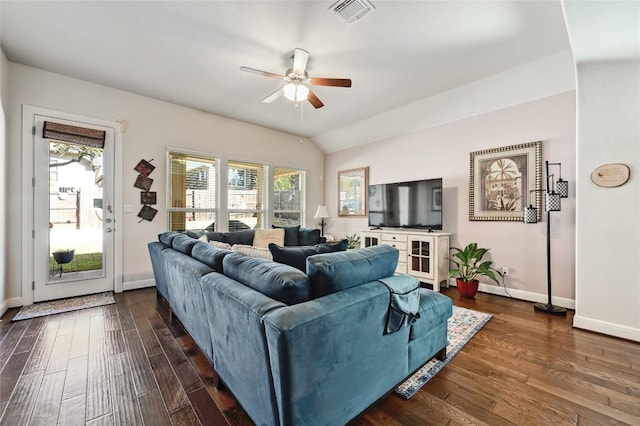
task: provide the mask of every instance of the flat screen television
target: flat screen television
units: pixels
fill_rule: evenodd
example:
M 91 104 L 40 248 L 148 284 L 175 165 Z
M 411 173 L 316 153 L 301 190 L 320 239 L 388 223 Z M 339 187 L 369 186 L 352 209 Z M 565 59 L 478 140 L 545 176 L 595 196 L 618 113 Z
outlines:
M 442 230 L 442 178 L 412 181 L 369 185 L 369 204 L 368 219 L 370 227 L 412 228 Z

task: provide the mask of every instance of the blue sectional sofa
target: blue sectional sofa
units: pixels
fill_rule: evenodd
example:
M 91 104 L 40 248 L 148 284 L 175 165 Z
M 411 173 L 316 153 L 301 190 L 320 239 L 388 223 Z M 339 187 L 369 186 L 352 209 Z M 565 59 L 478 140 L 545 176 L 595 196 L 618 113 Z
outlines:
M 167 232 L 148 245 L 159 293 L 166 298 L 171 309 L 213 364 L 218 375 L 253 421 L 259 425 L 334 425 L 345 424 L 395 387 L 434 356 L 444 358 L 447 341 L 447 319 L 452 315 L 452 303 L 448 297 L 427 289 L 417 288 L 419 319 L 391 333 L 386 329 L 391 297 L 389 287 L 420 287 L 416 279 L 407 275 L 393 275 L 399 255 L 396 249 L 386 245 L 333 253 L 313 255 L 307 258 L 307 274 L 293 267 L 224 250 L 182 234 Z

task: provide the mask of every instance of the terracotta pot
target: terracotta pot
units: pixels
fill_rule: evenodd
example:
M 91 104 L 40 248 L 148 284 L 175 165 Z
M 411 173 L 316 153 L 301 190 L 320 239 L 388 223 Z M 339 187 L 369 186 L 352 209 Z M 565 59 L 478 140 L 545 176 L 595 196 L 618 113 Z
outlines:
M 479 280 L 473 280 L 470 282 L 466 282 L 456 277 L 457 288 L 461 297 L 473 299 L 478 291 Z

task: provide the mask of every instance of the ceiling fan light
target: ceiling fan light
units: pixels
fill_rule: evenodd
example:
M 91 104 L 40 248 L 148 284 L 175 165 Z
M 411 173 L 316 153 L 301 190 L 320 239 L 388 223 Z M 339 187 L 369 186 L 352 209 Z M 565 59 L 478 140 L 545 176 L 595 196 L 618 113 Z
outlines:
M 307 99 L 309 93 L 309 89 L 305 85 L 299 84 L 290 83 L 285 85 L 283 89 L 284 93 L 284 96 L 288 99 L 292 101 L 297 102 Z

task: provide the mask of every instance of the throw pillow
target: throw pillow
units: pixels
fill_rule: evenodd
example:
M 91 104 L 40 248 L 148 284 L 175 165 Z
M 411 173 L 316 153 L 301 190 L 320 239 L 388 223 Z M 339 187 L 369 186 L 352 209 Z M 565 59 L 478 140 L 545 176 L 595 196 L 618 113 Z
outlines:
M 209 241 L 209 244 L 214 247 L 226 250 L 231 250 L 231 246 L 230 244 L 217 241 Z
M 253 244 L 254 236 L 254 229 L 245 229 L 247 230 L 242 230 L 230 232 L 223 233 L 224 237 L 222 241 L 228 243 L 232 245 L 238 244 L 251 245 Z
M 268 248 L 269 244 L 272 243 L 280 245 L 284 245 L 285 233 L 284 229 L 255 229 L 255 233 L 252 246 L 262 248 Z
M 270 260 L 274 260 L 273 259 L 272 255 L 269 249 L 250 246 L 237 244 L 232 247 L 232 251 L 243 254 L 250 257 L 257 258 L 261 258 Z
M 307 264 L 307 271 L 310 281 L 312 298 L 320 297 L 369 282 L 394 275 L 399 256 L 399 251 L 390 245 L 382 244 L 365 248 L 347 251 L 340 253 L 319 254 L 308 259 Z
M 282 247 L 275 244 L 270 244 L 269 247 L 274 261 L 280 263 L 292 266 L 303 272 L 306 272 L 306 263 L 307 257 L 317 254 L 324 253 L 328 253 L 340 251 L 345 251 L 347 247 L 348 242 L 346 239 L 341 241 L 333 243 L 327 243 L 310 246 Z
M 307 246 L 319 244 L 321 236 L 320 234 L 321 230 L 320 229 L 300 228 L 299 233 L 298 245 L 303 246 Z
M 284 239 L 284 246 L 295 246 L 299 245 L 299 235 L 300 225 L 294 226 L 290 226 L 286 227 L 284 226 L 272 225 L 272 229 L 284 229 L 285 234 Z
M 239 282 L 246 286 L 258 291 L 271 298 L 286 304 L 291 305 L 308 301 L 310 292 L 308 279 L 305 274 L 287 265 L 280 264 L 264 259 L 253 258 L 235 253 L 231 253 L 223 259 L 224 275 Z

